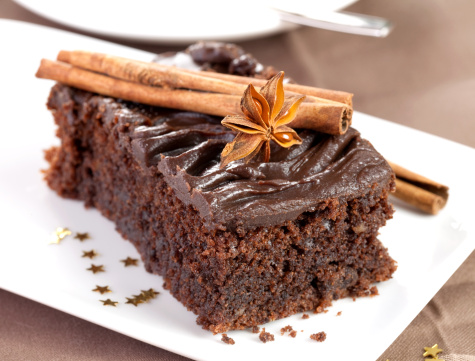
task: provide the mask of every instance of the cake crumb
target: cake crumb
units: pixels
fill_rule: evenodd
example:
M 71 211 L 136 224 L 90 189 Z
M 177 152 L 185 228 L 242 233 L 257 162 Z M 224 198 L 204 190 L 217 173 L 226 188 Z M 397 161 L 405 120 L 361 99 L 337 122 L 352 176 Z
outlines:
M 297 332 L 298 331 L 292 330 L 289 335 L 290 336 L 293 338 L 294 338 L 297 336 Z
M 369 291 L 370 293 L 370 297 L 376 296 L 379 295 L 379 292 L 376 286 L 372 286 Z
M 260 329 L 258 326 L 253 326 L 251 331 L 253 332 L 251 333 L 259 333 Z
M 309 315 L 307 314 L 303 314 L 302 317 L 302 319 L 308 319 L 309 317 Z
M 325 341 L 326 337 L 326 333 L 322 331 L 318 333 L 310 335 L 310 337 L 313 341 L 314 340 L 318 342 L 322 342 Z
M 281 331 L 281 335 L 284 335 L 284 333 L 293 331 L 293 330 L 292 326 L 288 325 L 289 326 L 286 326 L 279 331 Z
M 336 315 L 337 316 L 341 316 L 342 312 L 343 311 L 339 311 Z
M 274 335 L 269 333 L 265 331 L 265 329 L 264 327 L 259 335 L 259 339 L 264 343 L 265 343 L 269 341 L 274 341 Z
M 234 345 L 235 343 L 235 342 L 232 338 L 228 337 L 226 333 L 223 333 L 222 336 L 221 341 L 227 344 Z

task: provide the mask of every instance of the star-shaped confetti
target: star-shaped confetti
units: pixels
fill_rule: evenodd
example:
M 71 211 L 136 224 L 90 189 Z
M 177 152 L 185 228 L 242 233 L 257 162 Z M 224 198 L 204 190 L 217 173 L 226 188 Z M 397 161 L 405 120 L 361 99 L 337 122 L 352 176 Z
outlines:
M 102 294 L 108 293 L 112 291 L 109 289 L 109 286 L 100 286 L 96 285 L 96 288 L 91 291 L 98 292 L 100 292 Z
M 70 235 L 71 235 L 71 231 L 67 228 L 59 227 L 55 229 L 53 241 L 52 239 L 49 243 L 50 244 L 58 244 L 65 238 Z
M 92 251 L 83 251 L 83 253 L 82 257 L 84 258 L 86 257 L 92 259 L 98 255 L 94 250 L 90 250 Z
M 132 266 L 138 266 L 138 259 L 134 259 L 130 257 L 128 257 L 125 259 L 120 261 L 123 262 L 125 267 Z
M 95 274 L 99 272 L 105 272 L 104 267 L 103 265 L 97 265 L 91 264 L 91 267 L 86 270 L 92 271 Z
M 135 299 L 141 302 L 138 303 L 140 303 L 148 302 L 150 298 L 145 297 L 141 292 L 139 295 L 133 295 L 134 299 Z
M 82 242 L 83 241 L 89 239 L 90 239 L 90 237 L 88 233 L 83 233 L 77 232 L 74 237 L 76 239 L 77 239 Z
M 145 290 L 141 290 L 141 294 L 148 302 L 148 300 L 156 298 L 156 297 L 159 293 L 160 292 L 156 292 L 154 289 L 150 288 L 151 289 L 144 291 Z
M 425 353 L 424 351 L 423 357 L 431 356 L 432 357 L 435 359 L 438 359 L 438 354 L 443 351 L 442 349 L 438 348 L 438 345 L 436 344 L 431 347 L 424 347 Z
M 130 298 L 126 297 L 127 301 L 126 303 L 129 304 L 134 304 L 132 305 L 136 306 L 139 304 L 148 302 L 152 299 L 156 298 L 159 293 L 154 290 L 154 289 L 150 288 L 149 290 L 142 290 L 140 294 L 138 295 L 132 295 L 132 298 Z
M 127 301 L 126 300 L 126 304 L 132 304 L 137 307 L 138 305 L 139 304 L 144 302 L 145 301 L 141 298 L 136 296 L 133 296 L 133 298 L 130 298 L 126 297 Z
M 100 302 L 102 302 L 104 306 L 111 306 L 116 307 L 118 303 L 117 301 L 113 301 L 109 299 L 105 300 L 100 300 Z

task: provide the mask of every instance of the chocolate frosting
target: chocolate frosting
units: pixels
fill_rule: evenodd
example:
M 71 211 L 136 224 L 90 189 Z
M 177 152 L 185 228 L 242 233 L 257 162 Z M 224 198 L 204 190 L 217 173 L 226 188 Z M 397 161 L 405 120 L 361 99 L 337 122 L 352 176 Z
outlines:
M 233 162 L 223 169 L 219 168 L 220 154 L 225 145 L 233 139 L 235 134 L 220 125 L 220 119 L 201 114 L 169 111 L 164 115 L 155 114 L 153 118 L 133 120 L 135 124 L 143 124 L 134 128 L 131 142 L 133 154 L 144 168 L 161 172 L 169 186 L 174 189 L 178 198 L 185 203 L 193 205 L 199 212 L 208 228 L 233 229 L 240 227 L 247 229 L 259 226 L 271 226 L 295 219 L 302 213 L 314 211 L 320 203 L 330 199 L 346 200 L 361 196 L 371 187 L 387 187 L 392 180 L 392 170 L 384 159 L 369 142 L 361 138 L 359 132 L 351 128 L 342 136 L 332 136 L 307 130 L 300 130 L 299 134 L 303 141 L 301 145 L 285 149 L 272 144 L 271 161 L 267 163 L 255 161 L 245 164 L 241 161 Z M 136 118 L 142 118 L 147 116 L 137 111 Z M 127 123 L 132 120 L 131 113 L 127 113 Z
M 203 219 L 206 227 L 225 230 L 239 228 L 248 229 L 259 226 L 274 226 L 296 218 L 304 212 L 312 212 L 323 202 L 334 199 L 343 201 L 361 196 L 371 187 L 384 188 L 393 185 L 393 172 L 383 157 L 355 130 L 350 128 L 345 135 L 332 136 L 307 130 L 297 131 L 304 142 L 287 150 L 272 143 L 270 162 L 264 163 L 254 160 L 245 165 L 242 160 L 231 163 L 223 169 L 219 168 L 220 154 L 225 145 L 233 140 L 236 134 L 220 125 L 221 118 L 196 113 L 175 111 L 101 98 L 108 111 L 110 119 L 123 129 L 122 135 L 137 160 L 148 174 L 162 173 L 166 182 L 172 187 L 180 200 L 195 207 Z M 264 77 L 272 76 L 274 71 L 271 67 L 256 66 L 250 56 L 243 58 L 244 51 L 235 45 L 219 43 L 198 43 L 182 53 L 165 54 L 156 58 L 157 62 L 167 62 L 190 69 L 191 65 L 232 73 L 232 67 L 239 64 L 241 70 L 250 68 L 249 75 Z

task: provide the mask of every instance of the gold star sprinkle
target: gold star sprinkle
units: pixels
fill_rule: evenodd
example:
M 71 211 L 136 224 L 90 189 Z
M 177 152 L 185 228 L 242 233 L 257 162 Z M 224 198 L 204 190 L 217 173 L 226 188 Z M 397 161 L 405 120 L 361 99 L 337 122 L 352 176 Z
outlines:
M 100 292 L 102 294 L 108 293 L 112 291 L 109 289 L 109 286 L 100 286 L 96 285 L 96 288 L 91 291 L 98 292 Z
M 146 297 L 141 293 L 142 294 L 137 295 L 133 295 L 133 296 L 136 300 L 140 301 L 139 303 L 147 302 L 150 300 Z
M 153 290 L 155 289 L 150 288 L 150 289 L 146 291 L 142 290 L 141 289 L 141 294 L 148 302 L 148 300 L 156 298 L 156 296 L 160 293 Z
M 142 290 L 140 294 L 138 295 L 132 295 L 133 298 L 130 298 L 126 297 L 127 301 L 126 303 L 128 304 L 132 304 L 135 306 L 142 303 L 146 303 L 155 298 L 160 293 L 153 290 L 155 289 L 150 288 L 149 290 Z
M 94 274 L 100 272 L 105 272 L 104 268 L 103 268 L 104 266 L 103 265 L 99 265 L 97 266 L 93 264 L 91 264 L 91 267 L 86 270 L 88 270 L 92 271 Z
M 138 259 L 135 259 L 128 257 L 120 262 L 124 262 L 124 266 L 126 267 L 131 266 L 138 266 Z
M 432 357 L 435 359 L 438 359 L 437 355 L 444 350 L 440 349 L 439 349 L 437 344 L 436 344 L 431 347 L 424 347 L 425 353 L 424 351 L 423 357 L 431 356 Z
M 117 307 L 115 306 L 119 303 L 117 301 L 113 301 L 109 299 L 105 300 L 100 300 L 100 302 L 102 302 L 104 306 L 110 306 Z
M 58 244 L 66 237 L 70 235 L 71 235 L 71 231 L 67 228 L 59 227 L 55 229 L 54 235 L 54 239 L 49 242 L 49 244 Z
M 83 233 L 77 232 L 75 236 L 73 237 L 76 239 L 77 239 L 82 242 L 83 241 L 89 239 L 90 239 L 90 237 L 88 233 Z
M 130 298 L 126 297 L 127 301 L 126 304 L 132 304 L 137 307 L 138 305 L 139 304 L 145 302 L 142 299 L 136 296 L 132 297 L 134 298 Z
M 82 257 L 84 258 L 86 257 L 92 259 L 98 255 L 94 250 L 90 250 L 92 251 L 83 251 L 83 253 Z

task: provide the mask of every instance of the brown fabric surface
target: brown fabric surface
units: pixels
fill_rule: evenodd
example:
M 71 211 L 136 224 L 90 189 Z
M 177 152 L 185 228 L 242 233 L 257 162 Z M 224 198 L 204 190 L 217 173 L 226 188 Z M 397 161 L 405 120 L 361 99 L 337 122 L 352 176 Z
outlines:
M 396 28 L 387 39 L 376 39 L 307 28 L 266 38 L 246 41 L 239 44 L 263 62 L 284 70 L 298 82 L 355 92 L 355 108 L 360 111 L 444 137 L 470 146 L 475 147 L 475 103 L 472 99 L 475 94 L 475 22 L 472 18 L 475 11 L 475 3 L 464 0 L 437 0 L 416 2 L 408 0 L 360 0 L 348 10 L 385 17 L 394 21 Z M 0 289 L 0 360 L 160 360 L 175 361 L 187 359 L 122 335 Z M 423 360 L 423 348 L 438 344 L 444 351 L 438 356 L 447 361 L 475 361 L 475 252 L 467 260 L 399 337 L 377 361 Z M 22 20 L 63 29 L 67 28 L 32 14 L 9 0 L 0 0 L 0 17 Z M 157 53 L 181 48 L 120 42 L 124 44 Z
M 0 361 L 58 361 L 69 360 L 73 361 L 88 360 L 112 361 L 129 360 L 143 360 L 184 361 L 189 359 L 131 338 L 51 308 L 0 289 Z
M 444 351 L 438 357 L 446 361 L 453 360 L 461 360 L 466 361 L 475 360 L 475 255 L 473 252 L 464 263 L 422 311 L 388 349 L 381 356 L 377 361 L 384 361 L 388 359 L 392 361 L 401 360 L 423 360 L 424 347 L 431 347 L 435 344 Z

